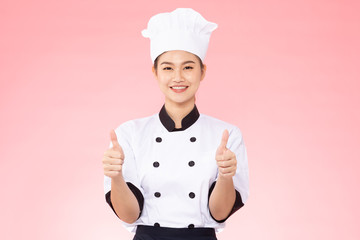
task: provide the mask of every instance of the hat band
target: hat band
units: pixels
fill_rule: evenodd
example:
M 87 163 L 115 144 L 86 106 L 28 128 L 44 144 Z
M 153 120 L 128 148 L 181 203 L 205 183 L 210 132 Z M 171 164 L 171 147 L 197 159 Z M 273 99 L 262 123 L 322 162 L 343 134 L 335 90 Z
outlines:
M 164 33 L 160 33 L 152 37 L 151 44 L 150 43 L 151 51 L 151 58 L 153 63 L 157 57 L 166 51 L 179 50 L 187 51 L 196 55 L 203 61 L 205 57 L 208 46 L 209 41 L 209 37 L 203 34 L 202 35 L 186 31 L 169 31 Z

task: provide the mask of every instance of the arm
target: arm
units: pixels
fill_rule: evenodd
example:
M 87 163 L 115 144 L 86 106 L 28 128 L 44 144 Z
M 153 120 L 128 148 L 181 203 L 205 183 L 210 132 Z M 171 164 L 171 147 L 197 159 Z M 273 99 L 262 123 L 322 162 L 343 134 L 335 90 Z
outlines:
M 230 214 L 232 210 L 235 203 L 236 197 L 236 193 L 233 182 L 232 178 L 229 178 L 219 177 L 212 192 L 210 196 L 209 203 L 209 208 L 212 216 L 218 221 L 220 221 L 227 218 Z
M 121 172 L 120 173 L 117 179 L 112 178 L 111 185 L 111 202 L 113 206 L 114 210 L 119 218 L 123 221 L 127 223 L 131 223 L 135 222 L 138 218 L 140 214 L 140 208 L 137 200 L 135 196 L 123 178 Z
M 216 182 L 214 182 L 210 189 L 209 194 L 209 208 L 211 216 L 218 222 L 224 222 L 228 217 L 239 209 L 244 205 L 240 194 L 235 188 L 234 184 L 234 180 L 237 170 L 237 161 L 236 154 L 226 147 L 229 137 L 229 132 L 226 130 L 224 130 L 221 142 L 216 152 L 216 160 L 218 167 L 218 178 Z
M 111 179 L 111 190 L 106 195 L 107 201 L 114 211 L 119 218 L 123 221 L 127 223 L 131 223 L 135 222 L 138 218 L 140 214 L 141 209 L 140 204 L 136 195 L 142 195 L 137 193 L 137 188 L 130 183 L 125 182 L 122 171 L 125 156 L 123 150 L 119 144 L 116 135 L 114 131 L 112 131 L 111 134 L 112 147 L 107 150 L 104 154 L 103 158 L 103 162 L 104 174 Z

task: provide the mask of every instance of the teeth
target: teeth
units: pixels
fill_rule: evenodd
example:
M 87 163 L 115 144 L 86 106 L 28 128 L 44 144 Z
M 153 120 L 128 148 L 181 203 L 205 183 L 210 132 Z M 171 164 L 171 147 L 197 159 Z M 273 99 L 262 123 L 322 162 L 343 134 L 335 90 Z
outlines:
M 174 89 L 185 89 L 187 87 L 171 87 Z

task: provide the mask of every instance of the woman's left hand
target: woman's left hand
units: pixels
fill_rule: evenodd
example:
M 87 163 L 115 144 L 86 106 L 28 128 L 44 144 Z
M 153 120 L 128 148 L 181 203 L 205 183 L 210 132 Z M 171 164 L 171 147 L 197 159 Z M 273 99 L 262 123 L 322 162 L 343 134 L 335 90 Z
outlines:
M 216 156 L 215 158 L 217 162 L 219 175 L 219 178 L 231 178 L 235 175 L 237 167 L 237 163 L 236 156 L 233 152 L 226 147 L 228 141 L 229 135 L 229 134 L 228 130 L 224 130 L 222 137 L 221 143 L 216 152 Z

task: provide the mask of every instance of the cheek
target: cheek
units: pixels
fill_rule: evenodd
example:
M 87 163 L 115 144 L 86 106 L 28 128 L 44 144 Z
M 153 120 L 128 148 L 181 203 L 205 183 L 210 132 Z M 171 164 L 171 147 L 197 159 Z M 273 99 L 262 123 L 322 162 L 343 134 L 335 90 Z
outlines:
M 190 82 L 194 85 L 198 86 L 200 84 L 201 78 L 201 74 L 196 73 L 196 74 L 189 75 L 189 78 L 188 78 Z
M 158 76 L 157 80 L 159 87 L 161 90 L 169 88 L 168 87 L 168 82 L 166 78 Z

